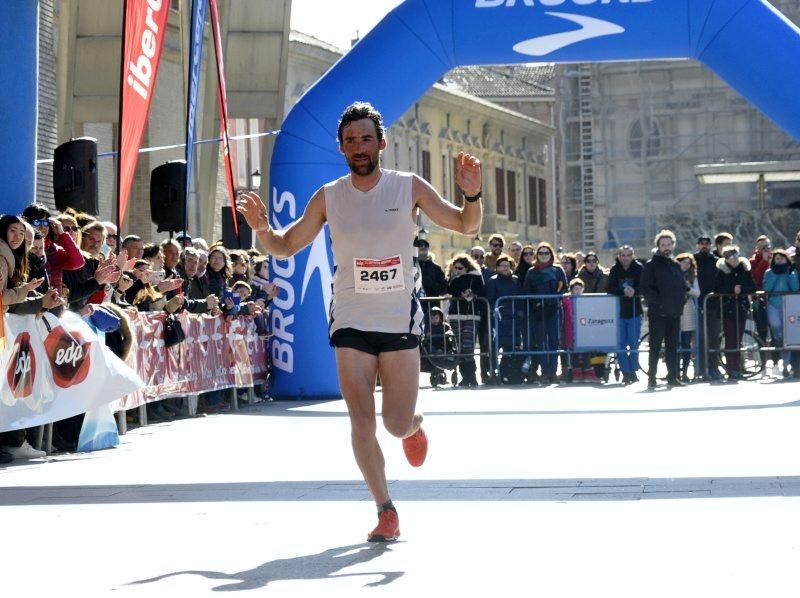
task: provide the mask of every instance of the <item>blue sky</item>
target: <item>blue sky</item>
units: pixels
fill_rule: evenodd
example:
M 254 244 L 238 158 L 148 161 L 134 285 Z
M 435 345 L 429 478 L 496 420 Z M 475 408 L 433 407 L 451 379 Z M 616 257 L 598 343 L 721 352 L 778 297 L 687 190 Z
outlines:
M 346 50 L 350 47 L 350 40 L 356 36 L 356 31 L 361 38 L 384 17 L 386 13 L 399 4 L 403 0 L 292 0 L 291 28 L 324 40 Z

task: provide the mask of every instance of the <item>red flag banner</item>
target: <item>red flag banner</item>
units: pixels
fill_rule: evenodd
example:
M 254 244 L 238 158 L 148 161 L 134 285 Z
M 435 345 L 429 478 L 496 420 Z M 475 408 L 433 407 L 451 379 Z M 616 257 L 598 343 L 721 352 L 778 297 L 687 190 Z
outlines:
M 211 11 L 211 16 L 218 75 L 221 122 L 221 133 L 223 153 L 231 207 L 234 231 L 238 239 L 238 226 L 236 209 L 235 205 L 236 201 L 231 159 L 229 148 L 229 140 L 227 120 L 227 101 L 224 71 L 224 64 L 219 23 L 219 16 L 217 4 L 217 0 L 209 0 Z
M 118 226 L 122 225 L 126 211 L 142 136 L 147 120 L 154 90 L 164 41 L 167 34 L 167 22 L 169 11 L 169 0 L 126 0 L 123 37 L 123 56 L 121 68 L 120 125 L 118 168 Z

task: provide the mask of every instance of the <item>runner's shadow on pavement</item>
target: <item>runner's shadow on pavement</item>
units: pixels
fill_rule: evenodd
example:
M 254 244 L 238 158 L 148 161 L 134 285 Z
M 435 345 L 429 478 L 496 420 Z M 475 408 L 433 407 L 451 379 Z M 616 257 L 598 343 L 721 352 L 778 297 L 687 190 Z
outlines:
M 251 569 L 230 573 L 202 570 L 190 570 L 174 572 L 151 578 L 132 582 L 126 585 L 138 585 L 156 582 L 182 575 L 196 575 L 211 580 L 221 580 L 227 582 L 211 589 L 215 591 L 240 591 L 257 589 L 266 587 L 270 582 L 300 580 L 320 580 L 350 577 L 370 577 L 381 576 L 378 580 L 367 583 L 363 587 L 375 587 L 388 585 L 404 575 L 403 571 L 380 571 L 353 573 L 336 573 L 349 567 L 369 562 L 391 551 L 391 545 L 382 543 L 364 543 L 334 548 L 314 554 L 270 561 Z

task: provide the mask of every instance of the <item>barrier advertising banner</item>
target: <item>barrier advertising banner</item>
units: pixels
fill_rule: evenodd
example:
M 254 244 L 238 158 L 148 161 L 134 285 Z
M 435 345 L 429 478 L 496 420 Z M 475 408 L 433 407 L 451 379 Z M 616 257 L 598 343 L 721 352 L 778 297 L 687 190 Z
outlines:
M 574 352 L 613 352 L 619 349 L 619 297 L 602 294 L 586 294 L 573 297 L 574 313 Z
M 164 346 L 164 327 L 166 313 L 143 313 L 130 311 L 129 315 L 135 336 L 127 363 L 140 374 L 145 384 L 143 388 L 123 398 L 114 405 L 115 410 L 129 409 L 164 398 L 235 387 L 243 387 L 266 383 L 269 372 L 267 357 L 267 340 L 257 334 L 254 318 L 246 316 L 231 318 L 183 313 L 177 315 L 186 336 L 185 340 L 171 347 Z
M 43 425 L 95 409 L 142 387 L 143 382 L 133 369 L 114 355 L 80 317 L 66 311 L 60 319 L 48 313 L 40 317 L 5 315 L 6 347 L 0 354 L 0 432 Z

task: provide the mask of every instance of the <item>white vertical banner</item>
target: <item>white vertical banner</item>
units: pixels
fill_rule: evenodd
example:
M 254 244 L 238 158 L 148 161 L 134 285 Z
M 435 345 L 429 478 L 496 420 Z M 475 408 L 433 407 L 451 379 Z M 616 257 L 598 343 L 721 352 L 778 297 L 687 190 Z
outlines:
M 796 294 L 790 294 L 782 296 L 783 306 L 783 341 L 785 349 L 791 349 L 795 350 L 800 349 L 800 295 Z
M 111 352 L 83 320 L 73 312 L 65 312 L 60 319 L 48 313 L 41 316 L 27 316 L 5 315 L 6 345 L 0 355 L 0 432 L 31 427 L 53 422 L 86 412 L 109 403 L 143 387 L 144 383 L 134 371 Z

